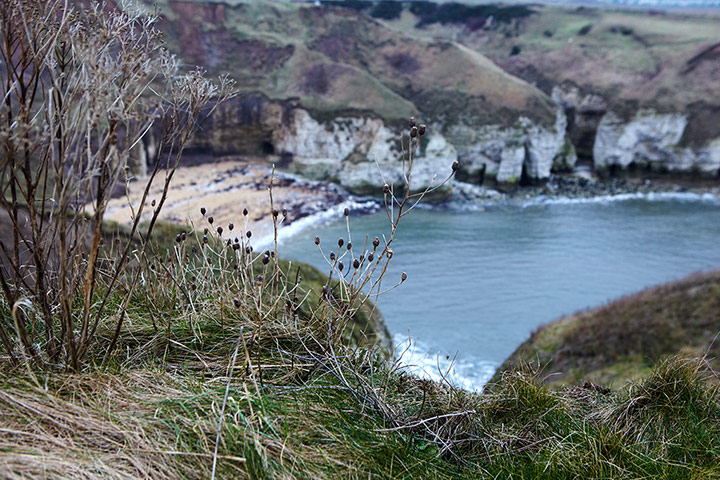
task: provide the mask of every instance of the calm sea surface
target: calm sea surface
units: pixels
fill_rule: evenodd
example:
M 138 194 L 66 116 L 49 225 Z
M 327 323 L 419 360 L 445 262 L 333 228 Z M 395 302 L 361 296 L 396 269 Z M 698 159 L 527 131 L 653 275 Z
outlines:
M 381 297 L 378 303 L 400 352 L 406 350 L 402 360 L 417 372 L 437 378 L 438 367 L 447 369 L 454 357 L 452 380 L 467 388 L 480 389 L 506 357 L 539 326 L 561 316 L 604 303 L 647 286 L 676 279 L 696 271 L 720 267 L 720 206 L 716 200 L 684 197 L 578 202 L 561 202 L 495 206 L 478 209 L 415 210 L 403 220 L 393 247 L 394 253 L 386 286 L 398 281 L 403 270 L 409 277 L 403 285 Z M 335 245 L 339 237 L 348 238 L 344 217 L 336 217 L 321 224 L 305 227 L 282 242 L 280 255 L 310 263 L 326 271 L 327 267 L 312 239 L 319 234 L 324 246 Z M 371 237 L 389 233 L 389 222 L 384 212 L 349 217 L 354 248 L 361 247 L 367 234 Z

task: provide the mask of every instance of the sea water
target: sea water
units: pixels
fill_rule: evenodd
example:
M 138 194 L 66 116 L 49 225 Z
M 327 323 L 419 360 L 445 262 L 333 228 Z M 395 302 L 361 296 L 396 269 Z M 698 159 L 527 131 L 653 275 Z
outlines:
M 401 221 L 393 246 L 394 254 L 384 285 L 391 286 L 399 281 L 403 271 L 407 273 L 407 281 L 379 298 L 378 305 L 395 340 L 396 351 L 404 364 L 418 374 L 437 379 L 444 375 L 463 388 L 479 390 L 505 359 L 538 327 L 559 317 L 602 304 L 645 287 L 683 277 L 691 273 L 720 267 L 720 204 L 713 196 L 653 194 L 574 200 L 560 199 L 491 205 L 461 204 L 437 208 L 415 209 Z M 309 220 L 282 234 L 281 256 L 313 264 L 325 272 L 330 269 L 313 242 L 314 235 L 321 237 L 321 247 L 334 247 L 341 236 L 348 242 L 347 225 L 339 207 L 314 221 Z M 390 226 L 387 215 L 383 209 L 375 213 L 349 216 L 350 232 L 357 256 L 367 237 L 389 235 Z

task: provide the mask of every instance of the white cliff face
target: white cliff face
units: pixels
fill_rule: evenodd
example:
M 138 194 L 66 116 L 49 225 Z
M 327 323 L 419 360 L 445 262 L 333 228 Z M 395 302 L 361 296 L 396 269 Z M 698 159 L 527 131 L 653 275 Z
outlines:
M 511 127 L 487 126 L 478 129 L 460 125 L 449 127 L 450 137 L 458 146 L 461 167 L 469 178 L 483 177 L 487 179 L 492 179 L 501 184 L 512 184 L 520 181 L 524 168 L 529 180 L 543 180 L 549 177 L 554 163 L 559 155 L 565 156 L 565 131 L 567 120 L 562 109 L 558 107 L 555 125 L 550 128 L 536 125 L 526 118 L 522 117 Z M 572 158 L 563 158 L 563 162 L 574 164 L 575 158 L 573 154 Z
M 276 151 L 291 153 L 294 158 L 289 169 L 310 178 L 335 181 L 351 191 L 363 193 L 378 193 L 385 183 L 398 186 L 404 183 L 403 165 L 399 134 L 392 132 L 380 119 L 358 118 L 339 118 L 327 123 L 316 122 L 305 110 L 297 109 L 293 111 L 290 124 L 277 130 L 273 136 Z M 426 136 L 427 142 L 415 155 L 411 180 L 411 189 L 417 192 L 437 183 L 451 172 L 451 165 L 457 158 L 457 153 L 442 135 L 435 133 L 431 125 Z M 406 135 L 406 150 L 408 139 Z
M 654 167 L 662 167 L 672 170 L 678 169 L 679 165 L 675 165 L 678 160 L 678 145 L 687 124 L 687 117 L 683 114 L 658 114 L 652 111 L 639 111 L 634 118 L 626 122 L 612 112 L 608 112 L 602 119 L 598 127 L 593 152 L 595 169 L 603 169 L 614 165 L 625 168 L 632 164 Z

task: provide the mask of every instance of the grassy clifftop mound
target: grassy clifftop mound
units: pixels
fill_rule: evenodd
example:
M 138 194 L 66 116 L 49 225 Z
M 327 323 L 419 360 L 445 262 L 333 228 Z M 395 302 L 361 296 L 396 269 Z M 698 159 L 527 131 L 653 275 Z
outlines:
M 189 63 L 203 66 L 213 74 L 228 73 L 247 91 L 256 91 L 275 99 L 298 99 L 300 104 L 320 117 L 333 118 L 339 114 L 363 113 L 397 123 L 421 111 L 426 118 L 450 121 L 463 120 L 472 124 L 512 124 L 521 115 L 548 126 L 554 122 L 554 107 L 548 96 L 528 83 L 505 72 L 484 56 L 450 41 L 423 38 L 389 28 L 366 14 L 348 9 L 275 1 L 228 4 L 205 1 L 182 1 L 164 0 L 159 2 L 163 18 L 161 25 L 171 49 Z
M 572 384 L 586 380 L 602 384 L 621 385 L 629 379 L 636 380 L 646 376 L 654 363 L 666 356 L 679 353 L 701 357 L 707 355 L 708 360 L 715 369 L 719 368 L 720 345 L 716 337 L 720 331 L 720 271 L 692 275 L 685 279 L 650 288 L 639 293 L 627 296 L 601 307 L 581 312 L 565 317 L 539 328 L 530 338 L 518 348 L 496 373 L 495 379 L 522 364 L 535 364 L 540 366 L 548 384 Z

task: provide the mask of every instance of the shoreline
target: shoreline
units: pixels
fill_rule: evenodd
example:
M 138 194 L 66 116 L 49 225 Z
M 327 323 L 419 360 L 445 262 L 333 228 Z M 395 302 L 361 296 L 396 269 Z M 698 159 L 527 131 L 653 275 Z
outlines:
M 270 204 L 269 187 L 273 166 L 259 159 L 229 157 L 210 162 L 192 162 L 178 167 L 160 216 L 161 220 L 192 226 L 197 222 L 206 223 L 199 210 L 205 207 L 208 216 L 214 216 L 214 226 L 226 226 L 231 222 L 241 227 L 242 234 L 251 230 L 256 239 L 254 243 L 266 246 L 273 242 L 273 225 Z M 423 202 L 420 207 L 438 209 L 482 210 L 496 206 L 513 205 L 522 207 L 556 203 L 579 203 L 599 201 L 618 201 L 642 198 L 653 200 L 671 198 L 720 202 L 720 184 L 674 181 L 667 179 L 656 180 L 644 179 L 612 178 L 604 180 L 592 177 L 587 173 L 571 175 L 552 175 L 544 185 L 521 186 L 505 192 L 492 188 L 453 180 L 451 198 L 443 202 Z M 356 196 L 334 183 L 312 180 L 277 169 L 273 177 L 273 203 L 276 210 L 288 213 L 279 216 L 278 240 L 282 241 L 315 224 L 341 217 L 345 208 L 349 208 L 354 214 L 374 213 L 383 207 L 380 197 Z M 143 178 L 128 183 L 129 194 L 114 198 L 109 205 L 106 219 L 127 225 L 131 220 L 128 198 L 137 207 L 144 185 Z M 143 216 L 149 218 L 152 208 L 152 201 L 160 196 L 162 191 L 161 178 L 151 190 Z M 246 207 L 250 213 L 246 218 L 242 212 Z

